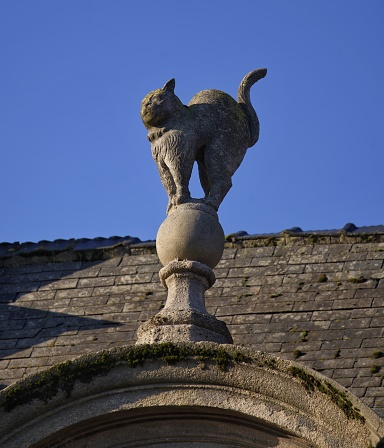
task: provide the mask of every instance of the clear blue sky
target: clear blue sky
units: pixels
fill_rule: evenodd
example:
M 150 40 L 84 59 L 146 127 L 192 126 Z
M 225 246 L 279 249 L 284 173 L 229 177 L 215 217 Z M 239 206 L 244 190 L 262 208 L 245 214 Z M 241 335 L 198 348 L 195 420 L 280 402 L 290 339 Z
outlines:
M 4 242 L 103 237 L 132 235 L 144 240 L 153 239 L 165 215 L 167 199 L 162 187 L 139 114 L 141 99 L 151 90 L 160 87 L 172 77 L 176 77 L 176 92 L 185 105 L 198 90 L 216 88 L 235 96 L 242 77 L 255 68 L 268 67 L 268 76 L 252 87 L 252 100 L 261 121 L 260 140 L 247 154 L 219 211 L 220 220 L 226 234 L 242 230 L 252 233 L 270 233 L 297 226 L 305 230 L 342 228 L 349 221 L 359 226 L 383 224 L 384 142 L 384 1 L 380 0 L 263 0 L 130 1 L 126 0 L 0 0 L 0 184 L 2 200 L 0 219 L 0 241 Z M 198 181 L 193 180 L 191 188 L 196 197 L 200 195 Z

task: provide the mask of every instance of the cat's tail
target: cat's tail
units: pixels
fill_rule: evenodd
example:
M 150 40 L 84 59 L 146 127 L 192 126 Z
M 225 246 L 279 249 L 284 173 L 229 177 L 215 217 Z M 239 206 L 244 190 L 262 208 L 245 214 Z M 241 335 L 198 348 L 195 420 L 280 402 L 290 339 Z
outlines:
M 250 138 L 249 147 L 253 146 L 258 140 L 259 136 L 259 121 L 256 113 L 251 103 L 250 96 L 250 90 L 253 84 L 266 76 L 267 72 L 267 68 L 261 68 L 253 71 L 247 74 L 243 79 L 238 89 L 238 102 L 245 112 L 248 118 L 249 125 L 250 131 Z

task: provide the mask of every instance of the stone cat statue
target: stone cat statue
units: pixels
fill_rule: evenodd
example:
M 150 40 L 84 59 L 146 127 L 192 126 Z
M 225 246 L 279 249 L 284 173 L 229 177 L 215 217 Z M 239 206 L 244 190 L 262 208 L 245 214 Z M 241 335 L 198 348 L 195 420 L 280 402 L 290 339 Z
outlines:
M 253 84 L 266 75 L 267 70 L 263 68 L 252 71 L 243 78 L 238 90 L 238 103 L 226 93 L 214 89 L 201 91 L 194 96 L 186 107 L 174 93 L 175 79 L 168 81 L 163 88 L 152 91 L 143 99 L 140 113 L 143 122 L 148 131 L 148 138 L 151 143 L 152 155 L 158 167 L 160 177 L 169 199 L 167 214 L 178 205 L 189 202 L 203 202 L 217 210 L 232 185 L 231 178 L 243 160 L 246 150 L 257 142 L 259 135 L 259 120 L 250 100 L 250 90 Z M 204 199 L 192 199 L 189 190 L 189 183 L 195 161 L 197 161 L 200 181 L 205 195 Z

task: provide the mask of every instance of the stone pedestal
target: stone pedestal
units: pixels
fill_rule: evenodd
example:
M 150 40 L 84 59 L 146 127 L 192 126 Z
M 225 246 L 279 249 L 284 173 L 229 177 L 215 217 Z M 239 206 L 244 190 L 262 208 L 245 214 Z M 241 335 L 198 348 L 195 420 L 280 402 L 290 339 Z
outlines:
M 148 321 L 139 327 L 137 344 L 164 342 L 189 342 L 208 341 L 227 344 L 233 342 L 225 323 L 217 319 L 206 311 L 204 292 L 214 284 L 215 280 L 213 269 L 220 260 L 224 247 L 224 234 L 215 211 L 212 207 L 199 203 L 188 203 L 180 206 L 171 213 L 159 228 L 156 243 L 159 259 L 164 266 L 159 273 L 162 283 L 168 290 L 167 300 L 163 309 Z

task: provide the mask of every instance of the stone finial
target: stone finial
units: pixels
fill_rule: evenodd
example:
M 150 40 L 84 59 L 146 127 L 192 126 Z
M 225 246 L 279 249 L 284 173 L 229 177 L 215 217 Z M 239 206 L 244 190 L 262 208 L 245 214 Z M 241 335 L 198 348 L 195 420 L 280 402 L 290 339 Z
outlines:
M 168 290 L 167 302 L 162 310 L 138 329 L 138 343 L 208 341 L 220 343 L 232 343 L 232 338 L 224 322 L 218 320 L 206 311 L 204 293 L 215 281 L 213 269 L 220 260 L 224 249 L 224 233 L 217 216 L 219 206 L 232 185 L 231 178 L 241 163 L 248 148 L 257 142 L 259 134 L 259 121 L 250 101 L 250 87 L 266 75 L 266 69 L 258 69 L 245 76 L 238 90 L 238 102 L 225 93 L 217 90 L 199 91 L 185 107 L 174 93 L 175 79 L 168 81 L 163 87 L 148 94 L 142 102 L 141 115 L 144 124 L 147 129 L 153 157 L 158 167 L 161 180 L 168 195 L 167 217 L 160 227 L 156 239 L 157 254 L 164 267 L 160 272 L 161 281 Z M 189 182 L 195 161 L 198 165 L 200 179 L 205 195 L 202 199 L 190 198 Z
M 156 240 L 156 245 L 159 258 L 164 267 L 160 271 L 160 278 L 163 284 L 168 290 L 168 296 L 164 308 L 152 318 L 141 326 L 138 331 L 138 343 L 205 341 L 224 343 L 232 343 L 232 339 L 225 323 L 220 321 L 206 311 L 204 294 L 215 282 L 214 268 L 220 260 L 224 247 L 224 234 L 215 211 L 208 205 L 192 203 L 186 203 L 179 206 L 169 215 L 159 228 Z

